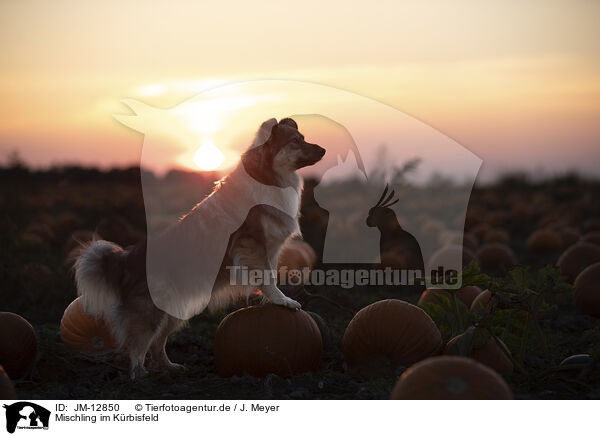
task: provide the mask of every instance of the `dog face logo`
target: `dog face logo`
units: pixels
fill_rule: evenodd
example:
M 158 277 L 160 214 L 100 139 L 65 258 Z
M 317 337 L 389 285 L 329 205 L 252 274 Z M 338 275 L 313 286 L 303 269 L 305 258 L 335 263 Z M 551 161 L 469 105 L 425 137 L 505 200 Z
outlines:
M 22 401 L 24 402 L 18 402 L 11 405 L 4 405 L 6 418 L 6 428 L 9 433 L 14 433 L 16 429 L 48 429 L 51 412 L 43 407 L 34 403 Z

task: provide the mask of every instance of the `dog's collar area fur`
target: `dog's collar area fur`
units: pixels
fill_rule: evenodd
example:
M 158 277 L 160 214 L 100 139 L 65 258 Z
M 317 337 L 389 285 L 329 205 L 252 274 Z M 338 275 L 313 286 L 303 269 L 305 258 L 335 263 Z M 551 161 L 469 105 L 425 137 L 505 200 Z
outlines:
M 249 150 L 241 157 L 241 166 L 243 166 L 248 175 L 253 179 L 265 185 L 283 187 L 278 175 L 273 170 L 266 171 L 263 169 L 267 168 L 271 169 L 273 165 L 273 156 L 269 153 L 264 144 L 260 146 Z
M 242 161 L 236 168 L 227 178 L 223 186 L 218 192 L 224 190 L 225 195 L 240 200 L 230 203 L 235 205 L 236 212 L 234 213 L 236 222 L 239 218 L 245 219 L 246 213 L 249 208 L 259 205 L 268 205 L 276 208 L 293 218 L 297 216 L 300 204 L 301 188 L 301 184 L 294 186 L 281 186 L 265 184 L 260 181 L 255 179 L 247 170 Z M 243 200 L 244 206 L 238 203 Z M 246 211 L 240 214 L 240 210 Z

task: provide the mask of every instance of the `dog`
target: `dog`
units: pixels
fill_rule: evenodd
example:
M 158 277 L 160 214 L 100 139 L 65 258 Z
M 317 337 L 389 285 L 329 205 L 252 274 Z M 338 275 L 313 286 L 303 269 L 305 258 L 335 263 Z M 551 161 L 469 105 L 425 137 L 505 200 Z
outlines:
M 165 351 L 167 337 L 185 325 L 186 320 L 206 308 L 210 311 L 226 307 L 236 300 L 247 296 L 257 288 L 248 284 L 231 283 L 231 267 L 246 267 L 250 270 L 271 271 L 274 278 L 280 248 L 288 239 L 300 233 L 298 220 L 302 181 L 296 170 L 318 163 L 325 154 L 325 148 L 306 142 L 293 118 L 284 118 L 278 122 L 274 119 L 265 121 L 260 127 L 253 143 L 242 156 L 236 168 L 218 183 L 212 193 L 183 217 L 155 238 L 149 237 L 135 245 L 125 249 L 109 241 L 96 240 L 83 247 L 74 265 L 76 286 L 86 312 L 98 317 L 102 316 L 109 326 L 120 351 L 129 358 L 129 373 L 132 380 L 146 375 L 145 360 L 149 356 L 149 370 L 154 371 L 177 370 L 185 367 L 171 362 Z M 204 241 L 213 241 L 215 233 L 229 237 L 222 244 L 224 253 L 213 276 L 198 268 L 195 257 L 202 254 Z M 273 280 L 264 280 L 261 289 L 265 297 L 274 304 L 297 310 L 300 304 L 282 293 Z M 225 225 L 233 215 L 246 217 L 232 233 Z M 158 254 L 158 262 L 153 263 L 151 253 Z M 195 268 L 181 269 L 181 263 Z

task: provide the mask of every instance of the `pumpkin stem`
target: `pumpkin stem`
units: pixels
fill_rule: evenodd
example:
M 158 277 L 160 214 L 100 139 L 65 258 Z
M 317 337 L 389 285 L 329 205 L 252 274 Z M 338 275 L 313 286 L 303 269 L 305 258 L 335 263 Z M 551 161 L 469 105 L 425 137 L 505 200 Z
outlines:
M 528 372 L 526 370 L 512 355 L 505 347 L 501 341 L 495 334 L 492 329 L 488 329 L 488 330 L 496 344 L 506 356 L 510 359 L 513 364 L 519 371 L 527 376 L 529 376 Z

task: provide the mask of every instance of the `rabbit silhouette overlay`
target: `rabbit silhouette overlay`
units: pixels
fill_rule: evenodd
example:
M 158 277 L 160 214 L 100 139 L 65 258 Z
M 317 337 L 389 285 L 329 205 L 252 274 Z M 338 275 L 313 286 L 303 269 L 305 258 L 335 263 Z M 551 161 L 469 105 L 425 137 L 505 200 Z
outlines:
M 381 263 L 386 266 L 392 266 L 397 269 L 402 270 L 420 271 L 421 277 L 424 277 L 424 262 L 420 246 L 417 240 L 413 235 L 402 228 L 399 223 L 396 214 L 391 208 L 400 199 L 393 199 L 395 191 L 393 190 L 388 194 L 389 187 L 387 184 L 377 204 L 370 209 L 366 224 L 370 227 L 377 227 L 380 232 L 380 253 Z

